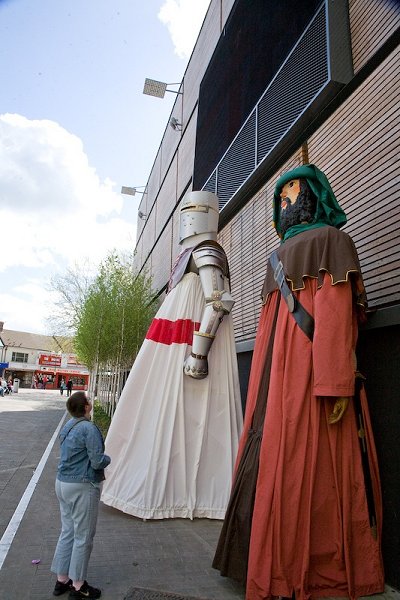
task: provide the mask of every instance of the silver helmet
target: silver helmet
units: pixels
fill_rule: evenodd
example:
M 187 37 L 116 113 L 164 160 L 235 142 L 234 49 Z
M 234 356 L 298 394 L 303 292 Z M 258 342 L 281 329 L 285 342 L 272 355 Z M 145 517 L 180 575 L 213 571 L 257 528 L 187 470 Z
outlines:
M 204 233 L 217 233 L 218 229 L 219 210 L 218 203 L 218 197 L 213 193 L 205 191 L 192 191 L 185 195 L 181 203 L 180 210 L 180 221 L 179 244 L 185 239 L 192 236 Z

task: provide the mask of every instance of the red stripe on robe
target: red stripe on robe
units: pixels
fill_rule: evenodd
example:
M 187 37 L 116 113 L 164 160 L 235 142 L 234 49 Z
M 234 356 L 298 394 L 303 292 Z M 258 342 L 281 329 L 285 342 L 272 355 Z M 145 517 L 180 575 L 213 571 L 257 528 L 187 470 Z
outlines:
M 193 334 L 194 329 L 199 331 L 200 323 L 196 323 L 188 319 L 180 319 L 176 321 L 172 321 L 165 319 L 159 319 L 155 318 L 152 322 L 146 335 L 146 339 L 167 345 L 170 345 L 174 343 L 181 344 L 192 344 Z

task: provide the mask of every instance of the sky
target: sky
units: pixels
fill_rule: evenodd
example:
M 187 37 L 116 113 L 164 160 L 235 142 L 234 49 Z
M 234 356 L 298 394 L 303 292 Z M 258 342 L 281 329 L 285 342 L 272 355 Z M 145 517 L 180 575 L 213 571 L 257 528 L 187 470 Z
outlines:
M 5 329 L 52 334 L 46 319 L 54 299 L 49 287 L 52 277 L 86 261 L 96 266 L 113 249 L 122 252 L 133 249 L 136 241 L 137 213 L 141 195 L 128 196 L 120 194 L 121 186 L 142 187 L 146 184 L 175 100 L 175 94 L 168 92 L 163 100 L 142 94 L 145 77 L 171 83 L 181 81 L 209 5 L 209 0 L 12 0 L 0 0 L 0 317 Z

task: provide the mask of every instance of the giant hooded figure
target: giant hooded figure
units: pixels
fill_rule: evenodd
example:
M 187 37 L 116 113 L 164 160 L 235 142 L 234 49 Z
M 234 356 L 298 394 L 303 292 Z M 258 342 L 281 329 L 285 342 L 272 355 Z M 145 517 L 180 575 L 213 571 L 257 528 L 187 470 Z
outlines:
M 231 497 L 213 564 L 222 574 L 246 583 L 246 600 L 265 600 L 274 596 L 307 598 L 347 596 L 351 598 L 383 592 L 384 584 L 380 547 L 381 527 L 381 501 L 378 469 L 367 404 L 361 376 L 357 371 L 355 355 L 359 319 L 367 304 L 356 250 L 350 237 L 338 229 L 347 221 L 324 174 L 313 165 L 304 165 L 285 174 L 277 181 L 273 203 L 274 225 L 282 242 L 276 254 L 292 301 L 288 302 L 278 286 L 279 268 L 275 271 L 269 262 L 262 293 L 263 303 L 252 362 L 243 434 L 240 442 Z M 311 319 L 313 331 L 309 332 L 295 315 L 299 302 Z

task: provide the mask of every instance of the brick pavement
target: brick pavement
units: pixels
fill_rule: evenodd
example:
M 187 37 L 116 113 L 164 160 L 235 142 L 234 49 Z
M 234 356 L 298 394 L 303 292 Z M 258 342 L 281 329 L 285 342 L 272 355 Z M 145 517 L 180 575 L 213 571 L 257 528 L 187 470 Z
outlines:
M 128 591 L 134 586 L 154 589 L 211 600 L 244 600 L 244 591 L 238 584 L 221 576 L 210 567 L 222 522 L 203 519 L 190 520 L 176 519 L 144 522 L 101 504 L 97 532 L 89 568 L 88 581 L 102 589 L 104 600 L 123 600 L 129 596 Z M 48 600 L 53 597 L 54 577 L 49 570 L 59 531 L 59 508 L 54 492 L 54 482 L 58 453 L 58 445 L 56 442 L 0 573 L 0 600 Z M 46 445 L 63 413 L 62 407 L 54 409 L 49 422 L 53 428 L 44 441 L 39 418 L 33 414 L 22 417 L 32 420 L 30 438 L 34 429 L 42 440 L 35 439 L 27 452 L 17 448 L 11 448 L 13 436 L 9 436 L 9 448 L 15 464 L 23 458 L 21 466 L 21 482 L 12 487 L 14 495 L 18 495 L 30 476 L 30 465 L 38 463 L 38 449 Z M 388 588 L 385 594 L 374 598 L 381 600 L 400 600 L 400 594 Z M 1 504 L 7 484 L 0 488 Z M 34 559 L 40 560 L 40 564 L 32 565 Z M 14 506 L 18 503 L 19 497 L 14 499 Z M 4 425 L 5 412 L 1 418 Z

